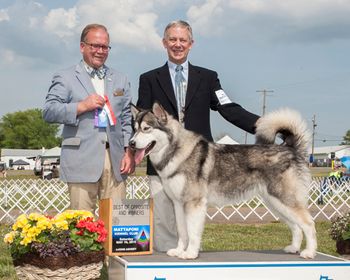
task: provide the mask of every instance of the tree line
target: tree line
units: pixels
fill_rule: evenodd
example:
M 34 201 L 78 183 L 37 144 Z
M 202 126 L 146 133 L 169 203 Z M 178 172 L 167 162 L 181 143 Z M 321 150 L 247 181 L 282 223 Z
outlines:
M 3 116 L 0 122 L 0 148 L 23 149 L 39 149 L 43 147 L 48 148 L 52 148 L 60 145 L 61 139 L 58 135 L 60 124 L 50 124 L 43 120 L 42 115 L 42 109 L 35 109 L 30 109 L 23 111 L 18 111 L 13 113 L 9 113 Z

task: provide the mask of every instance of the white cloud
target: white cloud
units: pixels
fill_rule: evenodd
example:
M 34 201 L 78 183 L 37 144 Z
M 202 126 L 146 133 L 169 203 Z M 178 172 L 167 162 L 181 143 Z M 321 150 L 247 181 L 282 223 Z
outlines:
M 6 10 L 4 9 L 0 9 L 0 22 L 3 21 L 9 21 L 10 19 L 10 18 Z
M 154 11 L 154 1 L 145 1 L 141 2 L 136 0 L 129 1 L 117 0 L 119 1 L 111 0 L 102 1 L 98 0 L 80 1 L 76 6 L 81 28 L 85 25 L 92 22 L 99 22 L 105 24 L 110 33 L 111 41 L 118 44 L 122 44 L 134 47 L 138 49 L 158 49 L 161 45 L 161 38 L 157 33 L 156 27 L 157 15 L 157 11 Z
M 74 36 L 75 32 L 74 28 L 76 27 L 78 23 L 76 11 L 75 7 L 66 10 L 62 8 L 50 10 L 47 16 L 44 17 L 44 29 L 49 32 L 55 34 L 61 38 Z
M 161 48 L 161 38 L 157 32 L 158 8 L 166 5 L 167 0 L 159 0 L 145 1 L 141 3 L 137 0 L 124 1 L 120 0 L 87 0 L 74 2 L 65 8 L 54 8 L 50 9 L 46 6 L 34 1 L 27 1 L 17 0 L 5 9 L 0 9 L 0 37 L 3 38 L 1 48 L 11 50 L 15 56 L 26 57 L 34 61 L 40 60 L 50 62 L 58 62 L 63 55 L 67 57 L 67 52 L 73 52 L 77 47 L 81 31 L 84 26 L 90 23 L 96 22 L 104 24 L 108 28 L 112 43 L 122 47 L 132 47 L 137 51 L 156 50 Z
M 195 39 L 201 35 L 214 38 L 219 37 L 230 40 L 258 40 L 272 42 L 294 42 L 316 41 L 349 38 L 350 18 L 350 1 L 344 0 L 194 0 L 189 5 L 187 1 L 153 0 L 146 1 L 132 0 L 80 0 L 76 2 L 65 1 L 64 7 L 49 9 L 44 1 L 40 5 L 38 2 L 17 0 L 11 6 L 0 9 L 0 36 L 2 40 L 2 48 L 10 49 L 19 56 L 53 62 L 67 56 L 67 52 L 72 52 L 76 50 L 81 30 L 86 24 L 97 22 L 106 25 L 110 33 L 111 43 L 121 48 L 130 47 L 137 51 L 162 50 L 161 38 L 164 26 L 170 21 L 178 18 L 182 18 L 187 9 L 187 19 L 193 25 Z
M 212 21 L 213 23 L 222 17 L 224 13 L 223 4 L 221 0 L 207 0 L 203 5 L 197 6 L 191 6 L 188 11 L 187 15 L 190 20 L 193 27 L 197 32 L 201 34 L 205 33 L 207 35 L 212 35 L 215 33 L 220 35 L 223 30 L 223 26 L 217 25 L 212 25 Z

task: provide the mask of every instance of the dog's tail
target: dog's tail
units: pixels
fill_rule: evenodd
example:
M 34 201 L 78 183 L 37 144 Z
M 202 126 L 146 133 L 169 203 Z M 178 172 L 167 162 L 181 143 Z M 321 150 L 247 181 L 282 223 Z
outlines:
M 293 110 L 286 108 L 266 114 L 257 121 L 256 126 L 256 144 L 271 144 L 275 143 L 276 137 L 278 134 L 284 142 L 282 144 L 293 148 L 303 155 L 307 157 L 307 151 L 311 137 L 306 124 L 299 113 Z

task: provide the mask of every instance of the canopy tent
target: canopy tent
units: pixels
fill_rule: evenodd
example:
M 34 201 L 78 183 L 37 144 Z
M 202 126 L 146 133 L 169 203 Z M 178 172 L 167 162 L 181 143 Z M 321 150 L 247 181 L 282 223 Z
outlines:
M 345 156 L 341 158 L 340 159 L 342 164 L 349 170 L 350 170 L 350 156 Z
M 43 158 L 60 158 L 61 148 L 59 147 L 54 147 L 54 148 L 46 150 L 45 150 L 41 156 Z
M 21 159 L 19 159 L 15 161 L 11 164 L 14 165 L 29 165 L 29 163 Z
M 233 145 L 240 144 L 237 141 L 233 140 L 230 136 L 226 135 L 217 141 L 215 142 L 219 144 L 224 144 Z

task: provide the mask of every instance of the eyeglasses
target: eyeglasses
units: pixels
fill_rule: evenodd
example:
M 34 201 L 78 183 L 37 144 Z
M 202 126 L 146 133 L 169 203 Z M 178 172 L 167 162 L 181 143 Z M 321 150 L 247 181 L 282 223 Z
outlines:
M 103 52 L 109 52 L 111 48 L 110 46 L 102 45 L 98 44 L 94 44 L 85 42 L 82 42 L 85 44 L 89 46 L 90 46 L 91 50 L 96 51 L 100 50 L 101 48 Z

